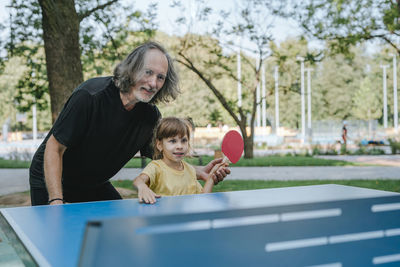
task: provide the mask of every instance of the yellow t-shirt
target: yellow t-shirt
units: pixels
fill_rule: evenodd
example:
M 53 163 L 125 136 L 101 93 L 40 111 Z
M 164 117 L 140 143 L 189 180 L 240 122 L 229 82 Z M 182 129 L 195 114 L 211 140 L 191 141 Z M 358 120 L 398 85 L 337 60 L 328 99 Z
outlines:
M 170 196 L 192 194 L 197 194 L 202 192 L 202 187 L 198 181 L 197 182 L 196 173 L 194 167 L 187 163 L 182 161 L 184 168 L 182 171 L 176 170 L 170 167 L 165 163 L 161 160 L 153 160 L 146 166 L 142 172 L 150 177 L 150 181 L 149 188 L 157 194 L 164 196 Z

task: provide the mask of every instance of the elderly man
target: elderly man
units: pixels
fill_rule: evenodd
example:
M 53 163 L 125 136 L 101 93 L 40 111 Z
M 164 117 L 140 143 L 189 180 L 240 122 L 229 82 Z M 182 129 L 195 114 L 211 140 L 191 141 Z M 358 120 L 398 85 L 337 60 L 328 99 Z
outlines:
M 109 181 L 139 150 L 142 156 L 152 157 L 151 144 L 153 129 L 161 116 L 159 110 L 154 104 L 175 99 L 179 92 L 178 77 L 173 64 L 173 60 L 162 46 L 154 42 L 147 42 L 134 49 L 115 69 L 113 77 L 100 77 L 87 80 L 76 88 L 66 103 L 49 133 L 34 155 L 30 169 L 30 186 L 32 205 L 61 204 L 67 202 L 79 202 L 120 199 L 120 195 Z M 196 167 L 198 179 L 205 179 L 208 172 L 221 160 L 215 160 L 204 167 Z M 220 168 L 214 178 L 215 182 L 221 181 L 230 171 L 225 168 Z

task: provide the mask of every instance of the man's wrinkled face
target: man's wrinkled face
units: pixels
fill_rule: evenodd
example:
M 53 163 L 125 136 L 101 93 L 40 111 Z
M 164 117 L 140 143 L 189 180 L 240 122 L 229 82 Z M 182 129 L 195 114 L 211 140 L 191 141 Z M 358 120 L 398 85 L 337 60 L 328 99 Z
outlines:
M 155 95 L 163 86 L 165 82 L 168 69 L 168 62 L 166 57 L 160 50 L 156 49 L 151 49 L 146 52 L 144 59 L 144 65 L 138 80 L 135 85 L 131 87 L 133 95 L 137 102 L 149 102 Z

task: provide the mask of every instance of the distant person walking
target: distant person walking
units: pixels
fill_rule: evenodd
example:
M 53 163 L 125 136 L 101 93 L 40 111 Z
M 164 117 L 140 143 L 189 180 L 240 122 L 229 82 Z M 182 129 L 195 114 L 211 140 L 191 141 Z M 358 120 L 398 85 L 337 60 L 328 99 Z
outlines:
M 344 124 L 342 128 L 342 136 L 343 144 L 346 145 L 347 143 L 347 131 L 346 124 Z
M 346 123 L 344 123 L 342 129 L 342 142 L 340 154 L 347 154 L 347 137 L 348 129 L 347 131 Z

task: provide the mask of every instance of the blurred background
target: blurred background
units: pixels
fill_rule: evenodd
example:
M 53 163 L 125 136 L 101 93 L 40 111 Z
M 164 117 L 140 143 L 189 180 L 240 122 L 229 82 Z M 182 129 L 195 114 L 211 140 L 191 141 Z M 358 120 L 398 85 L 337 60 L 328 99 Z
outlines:
M 46 135 L 73 89 L 84 80 L 94 77 L 112 75 L 113 68 L 137 45 L 148 40 L 155 40 L 163 44 L 175 59 L 180 74 L 182 94 L 174 101 L 159 106 L 163 116 L 173 115 L 190 119 L 194 125 L 193 149 L 196 155 L 212 155 L 219 149 L 223 134 L 234 128 L 241 133 L 245 142 L 244 158 L 274 154 L 298 153 L 311 155 L 366 154 L 396 154 L 400 148 L 398 127 L 397 60 L 399 53 L 399 7 L 393 1 L 336 1 L 332 0 L 286 1 L 235 0 L 223 1 L 190 0 L 174 1 L 137 1 L 129 0 L 63 1 L 5 0 L 0 2 L 0 126 L 0 158 L 29 161 L 37 147 Z

